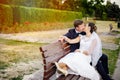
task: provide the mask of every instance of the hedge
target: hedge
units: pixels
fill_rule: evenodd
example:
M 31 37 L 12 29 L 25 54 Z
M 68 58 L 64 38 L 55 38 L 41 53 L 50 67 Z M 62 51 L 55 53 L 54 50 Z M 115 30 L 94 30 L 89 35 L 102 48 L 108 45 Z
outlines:
M 18 23 L 23 24 L 25 22 L 63 22 L 72 21 L 77 18 L 77 19 L 81 19 L 82 17 L 82 13 L 80 12 L 66 11 L 51 9 L 40 8 L 30 7 L 18 6 L 14 6 L 4 5 L 0 4 L 0 14 L 3 14 L 1 15 L 0 16 L 0 23 L 2 23 L 2 25 L 10 25 L 17 22 Z
M 12 25 L 13 23 L 13 15 L 12 8 L 8 5 L 4 5 L 0 4 L 0 25 Z

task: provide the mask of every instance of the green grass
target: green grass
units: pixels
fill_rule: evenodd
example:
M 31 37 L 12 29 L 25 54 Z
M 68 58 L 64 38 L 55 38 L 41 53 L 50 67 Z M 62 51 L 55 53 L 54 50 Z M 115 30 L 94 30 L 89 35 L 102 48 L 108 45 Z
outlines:
M 38 45 L 43 45 L 48 43 L 39 43 L 33 42 L 35 43 L 23 41 L 14 40 L 4 39 L 0 38 L 0 44 L 13 45 L 13 46 L 16 45 L 22 45 L 29 44 L 33 45 L 31 44 Z
M 112 33 L 119 34 L 120 34 L 120 31 L 113 30 Z
M 11 63 L 26 62 L 30 61 L 34 59 L 40 59 L 41 57 L 41 55 L 39 49 L 40 46 L 47 44 L 48 43 L 37 43 L 25 42 L 14 40 L 0 39 L 0 45 L 2 45 L 2 47 L 0 47 L 0 69 L 4 69 L 12 65 L 11 64 Z
M 4 69 L 10 65 L 9 63 L 4 62 L 0 61 L 0 69 Z
M 118 44 L 118 46 L 120 42 L 120 38 L 116 38 L 115 40 L 115 44 Z
M 112 75 L 116 67 L 116 63 L 118 58 L 119 50 L 120 49 L 115 50 L 103 49 L 103 53 L 107 54 L 108 56 L 109 62 L 108 60 L 110 74 Z
M 22 80 L 24 78 L 22 76 L 18 76 L 18 77 L 10 79 L 11 80 Z

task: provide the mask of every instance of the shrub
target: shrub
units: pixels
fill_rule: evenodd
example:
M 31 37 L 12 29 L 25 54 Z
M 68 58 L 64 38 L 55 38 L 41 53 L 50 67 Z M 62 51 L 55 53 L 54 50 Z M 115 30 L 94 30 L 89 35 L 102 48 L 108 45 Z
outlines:
M 32 7 L 24 7 L 23 6 L 19 7 L 20 9 L 20 16 L 21 20 L 20 18 L 21 23 L 24 23 L 25 21 L 34 22 L 61 22 L 72 21 L 77 18 L 79 19 L 82 18 L 82 13 L 80 12 L 64 11 L 51 9 L 36 8 Z
M 13 23 L 13 17 L 12 8 L 10 6 L 6 5 L 4 5 L 0 4 L 0 25 L 4 25 L 11 26 Z
M 13 24 L 18 23 L 22 24 L 27 21 L 28 22 L 63 22 L 72 21 L 77 18 L 77 19 L 81 19 L 82 17 L 82 13 L 80 12 L 66 11 L 51 9 L 39 8 L 31 7 L 17 6 L 13 6 L 0 4 L 0 15 L 1 13 L 0 17 L 0 21 L 1 25 L 7 25 L 9 26 Z

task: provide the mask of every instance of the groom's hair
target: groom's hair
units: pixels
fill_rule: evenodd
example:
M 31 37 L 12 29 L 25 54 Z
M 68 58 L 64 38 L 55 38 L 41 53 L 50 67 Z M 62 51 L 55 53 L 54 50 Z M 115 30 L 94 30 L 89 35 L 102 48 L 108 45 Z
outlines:
M 75 28 L 82 24 L 83 22 L 84 21 L 78 19 L 74 21 L 74 26 Z

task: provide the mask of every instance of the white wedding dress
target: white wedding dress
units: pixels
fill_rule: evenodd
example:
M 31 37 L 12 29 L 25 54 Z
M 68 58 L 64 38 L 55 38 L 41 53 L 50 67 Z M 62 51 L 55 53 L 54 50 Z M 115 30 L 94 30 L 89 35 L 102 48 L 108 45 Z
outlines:
M 68 72 L 68 74 L 73 74 L 82 76 L 88 78 L 92 80 L 100 80 L 99 74 L 98 73 L 93 66 L 90 65 L 91 59 L 91 53 L 93 52 L 95 45 L 95 39 L 93 35 L 92 35 L 89 37 L 84 36 L 80 35 L 80 50 L 84 50 L 82 51 L 87 50 L 89 53 L 89 55 L 86 55 L 80 52 L 74 52 L 70 53 L 64 57 L 59 60 L 58 63 L 64 63 L 69 67 Z

